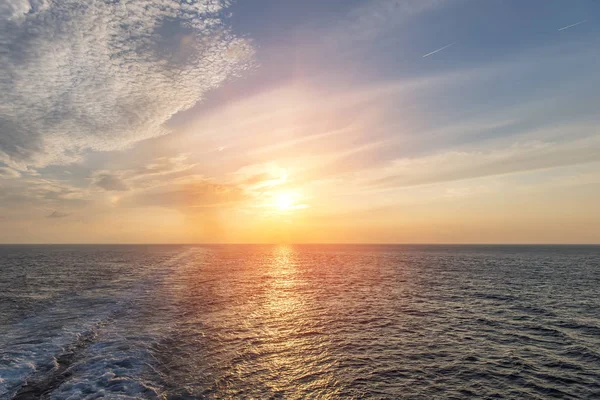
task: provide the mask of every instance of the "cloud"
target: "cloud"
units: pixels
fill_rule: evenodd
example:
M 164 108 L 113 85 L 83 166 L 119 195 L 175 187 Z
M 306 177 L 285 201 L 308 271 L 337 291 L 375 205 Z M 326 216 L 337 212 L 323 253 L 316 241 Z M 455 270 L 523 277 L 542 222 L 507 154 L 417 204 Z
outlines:
M 406 20 L 426 11 L 438 8 L 448 2 L 448 0 L 376 0 L 367 2 L 355 8 L 342 20 L 332 28 L 332 33 L 327 39 L 330 45 L 338 46 L 344 48 L 355 48 L 360 45 L 366 43 L 376 40 L 379 36 L 388 32 L 406 21 Z
M 63 218 L 67 217 L 71 215 L 71 213 L 65 213 L 61 212 L 54 210 L 56 211 L 54 211 L 45 218 L 47 218 L 54 219 Z
M 17 171 L 13 169 L 5 167 L 0 167 L 0 178 L 16 178 L 21 176 L 21 174 Z
M 88 197 L 86 191 L 71 185 L 65 182 L 43 178 L 23 177 L 19 179 L 10 179 L 0 180 L 0 207 L 4 207 L 9 208 L 13 211 L 24 211 L 31 212 L 31 207 L 50 209 L 67 207 L 71 208 L 75 208 L 83 206 L 89 203 Z
M 194 175 L 189 171 L 197 165 L 186 163 L 187 157 L 186 153 L 178 156 L 156 158 L 146 165 L 140 167 L 113 171 L 105 170 L 96 171 L 92 176 L 92 184 L 105 190 L 110 191 L 126 191 L 131 189 L 148 188 L 154 186 L 162 185 L 169 179 L 189 175 Z
M 234 174 L 234 181 L 240 185 L 255 190 L 280 185 L 284 183 L 288 180 L 288 171 L 284 168 L 280 167 L 276 162 L 268 162 L 266 163 L 254 164 L 245 166 L 237 170 Z
M 138 191 L 133 195 L 125 198 L 118 203 L 127 206 L 153 206 L 177 209 L 187 211 L 194 209 L 206 208 L 231 205 L 236 204 L 244 200 L 248 197 L 242 188 L 234 184 L 220 183 L 201 177 L 186 177 L 169 184 L 155 187 L 145 190 Z
M 46 8 L 47 8 L 48 2 L 44 0 L 7 0 L 0 3 L 0 15 L 3 15 L 7 20 L 20 21 L 24 20 L 27 14 L 33 12 L 39 12 Z
M 167 133 L 163 125 L 173 114 L 192 106 L 210 90 L 217 87 L 227 78 L 241 74 L 251 63 L 253 51 L 250 43 L 233 35 L 222 18 L 227 1 L 199 0 L 195 1 L 137 0 L 84 2 L 68 0 L 50 2 L 10 0 L 0 10 L 0 41 L 5 49 L 0 55 L 0 67 L 9 78 L 0 82 L 3 100 L 0 104 L 0 162 L 18 170 L 72 162 L 89 150 L 106 151 L 123 149 L 137 141 Z
M 463 180 L 491 176 L 512 174 L 589 163 L 597 161 L 597 155 L 600 150 L 600 140 L 593 137 L 567 143 L 536 142 L 522 143 L 515 143 L 511 146 L 492 150 L 476 150 L 450 151 L 419 157 L 395 159 L 387 167 L 376 170 L 375 174 L 379 176 L 372 181 L 376 186 L 393 187 L 402 187 Z
M 152 162 L 144 166 L 128 172 L 128 174 L 133 178 L 138 178 L 167 175 L 179 172 L 183 172 L 193 168 L 197 164 L 190 164 L 186 163 L 187 158 L 187 154 L 181 154 L 181 155 L 170 157 L 161 157 L 156 159 Z
M 160 158 L 156 162 L 138 170 L 117 171 L 111 175 L 104 172 L 97 176 L 108 177 L 119 187 L 122 183 L 132 190 L 112 203 L 117 206 L 132 207 L 161 207 L 175 209 L 187 214 L 208 213 L 217 212 L 218 209 L 229 209 L 235 207 L 242 207 L 262 198 L 270 189 L 276 186 L 280 187 L 286 183 L 288 176 L 288 171 L 274 163 L 252 164 L 241 168 L 218 180 L 199 175 L 192 174 L 189 170 L 184 168 L 185 156 L 167 158 Z M 169 179 L 164 179 L 167 174 Z
M 108 191 L 125 191 L 130 190 L 128 186 L 119 176 L 106 173 L 98 175 L 94 179 L 94 185 L 104 189 Z

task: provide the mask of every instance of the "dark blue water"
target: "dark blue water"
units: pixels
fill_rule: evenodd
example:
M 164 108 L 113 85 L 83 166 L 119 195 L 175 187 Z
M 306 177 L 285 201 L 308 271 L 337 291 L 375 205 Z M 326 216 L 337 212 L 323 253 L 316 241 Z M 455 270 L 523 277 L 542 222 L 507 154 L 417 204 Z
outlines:
M 279 398 L 399 398 L 421 399 L 512 398 L 527 399 L 566 398 L 600 398 L 600 246 L 6 246 L 0 247 L 0 398 L 26 399 L 110 399 Z

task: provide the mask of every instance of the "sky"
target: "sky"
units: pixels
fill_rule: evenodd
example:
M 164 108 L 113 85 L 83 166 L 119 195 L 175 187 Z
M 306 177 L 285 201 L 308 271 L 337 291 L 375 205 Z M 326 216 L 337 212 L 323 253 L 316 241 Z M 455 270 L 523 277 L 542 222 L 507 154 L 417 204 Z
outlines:
M 600 2 L 593 0 L 309 0 L 303 1 L 251 0 L 114 0 L 82 2 L 73 0 L 4 0 L 0 5 L 0 204 L 0 243 L 600 243 Z

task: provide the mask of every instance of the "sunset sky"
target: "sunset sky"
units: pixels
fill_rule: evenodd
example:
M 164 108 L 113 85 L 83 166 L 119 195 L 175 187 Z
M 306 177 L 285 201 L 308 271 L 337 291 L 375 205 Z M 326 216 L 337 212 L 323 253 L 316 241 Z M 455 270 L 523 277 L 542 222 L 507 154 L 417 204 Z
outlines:
M 477 1 L 473 0 L 312 0 L 308 1 L 240 0 L 236 2 L 151 0 L 97 1 L 9 0 L 0 5 L 0 70 L 9 72 L 0 84 L 0 243 L 207 243 L 211 242 L 506 243 L 600 243 L 600 2 L 592 0 Z

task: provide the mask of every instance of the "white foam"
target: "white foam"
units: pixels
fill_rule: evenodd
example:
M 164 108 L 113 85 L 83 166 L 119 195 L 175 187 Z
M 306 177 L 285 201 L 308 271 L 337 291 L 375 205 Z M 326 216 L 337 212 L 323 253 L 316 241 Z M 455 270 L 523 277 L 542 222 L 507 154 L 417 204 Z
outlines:
M 141 394 L 145 398 L 158 397 L 159 390 L 141 378 L 149 363 L 149 349 L 160 337 L 153 335 L 135 335 L 145 327 L 135 325 L 134 320 L 137 304 L 143 296 L 153 296 L 147 289 L 159 284 L 177 264 L 190 253 L 186 251 L 175 256 L 164 263 L 148 268 L 146 275 L 127 291 L 108 291 L 93 299 L 76 296 L 61 299 L 43 312 L 12 325 L 7 334 L 0 338 L 0 398 L 8 398 L 14 395 L 29 378 L 38 374 L 50 374 L 59 367 L 55 357 L 68 350 L 82 353 L 76 355 L 74 362 L 69 368 L 73 375 L 58 388 L 53 398 L 67 399 L 71 398 L 82 399 L 92 396 L 96 398 L 102 393 L 111 398 L 138 398 Z M 93 343 L 79 343 L 89 336 L 94 338 Z M 82 348 L 68 349 L 78 345 Z

